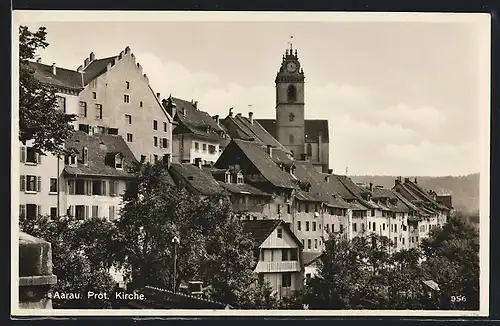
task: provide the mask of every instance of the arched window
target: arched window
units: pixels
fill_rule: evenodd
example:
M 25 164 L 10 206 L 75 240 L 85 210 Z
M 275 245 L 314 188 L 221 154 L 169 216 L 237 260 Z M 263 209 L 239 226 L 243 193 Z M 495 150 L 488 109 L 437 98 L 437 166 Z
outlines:
M 295 135 L 291 134 L 289 136 L 289 143 L 292 144 L 294 143 L 294 136 Z
M 295 86 L 293 85 L 289 85 L 287 89 L 287 100 L 290 102 L 295 102 L 297 98 L 297 90 Z
M 307 156 L 310 156 L 308 157 L 312 156 L 312 146 L 309 142 L 306 146 L 306 152 Z

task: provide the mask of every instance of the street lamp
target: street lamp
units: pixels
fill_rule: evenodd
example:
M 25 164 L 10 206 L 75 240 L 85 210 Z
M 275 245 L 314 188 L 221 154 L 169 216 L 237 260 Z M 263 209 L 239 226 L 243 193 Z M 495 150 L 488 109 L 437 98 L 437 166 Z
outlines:
M 176 282 L 177 256 L 177 249 L 180 244 L 180 240 L 179 237 L 175 236 L 174 237 L 172 240 L 173 248 L 173 291 L 175 294 L 176 290 Z

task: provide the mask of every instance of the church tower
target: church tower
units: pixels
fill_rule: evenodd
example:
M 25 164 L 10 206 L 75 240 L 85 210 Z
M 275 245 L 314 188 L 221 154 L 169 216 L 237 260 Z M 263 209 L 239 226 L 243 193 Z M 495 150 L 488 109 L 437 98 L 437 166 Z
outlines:
M 301 159 L 301 154 L 303 154 L 305 149 L 305 102 L 304 81 L 305 77 L 298 58 L 297 49 L 294 50 L 290 42 L 290 49 L 285 50 L 285 54 L 282 58 L 282 63 L 275 80 L 276 90 L 276 137 L 278 141 L 293 153 L 293 157 L 297 159 Z

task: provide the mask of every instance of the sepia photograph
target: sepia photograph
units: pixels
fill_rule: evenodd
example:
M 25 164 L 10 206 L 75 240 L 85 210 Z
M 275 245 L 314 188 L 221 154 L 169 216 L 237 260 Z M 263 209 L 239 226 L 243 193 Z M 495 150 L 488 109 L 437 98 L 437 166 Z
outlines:
M 12 221 L 11 298 L 12 316 L 201 316 L 205 315 L 344 316 L 488 316 L 489 279 L 490 14 L 235 12 L 187 12 L 13 11 L 11 183 Z

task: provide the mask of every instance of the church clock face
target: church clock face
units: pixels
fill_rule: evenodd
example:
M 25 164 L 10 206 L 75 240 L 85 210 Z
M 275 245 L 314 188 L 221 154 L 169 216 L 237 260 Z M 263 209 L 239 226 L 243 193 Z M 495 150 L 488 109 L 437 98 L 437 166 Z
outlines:
M 295 72 L 297 69 L 297 63 L 296 63 L 292 61 L 293 62 L 289 62 L 286 66 L 287 71 L 291 73 Z

